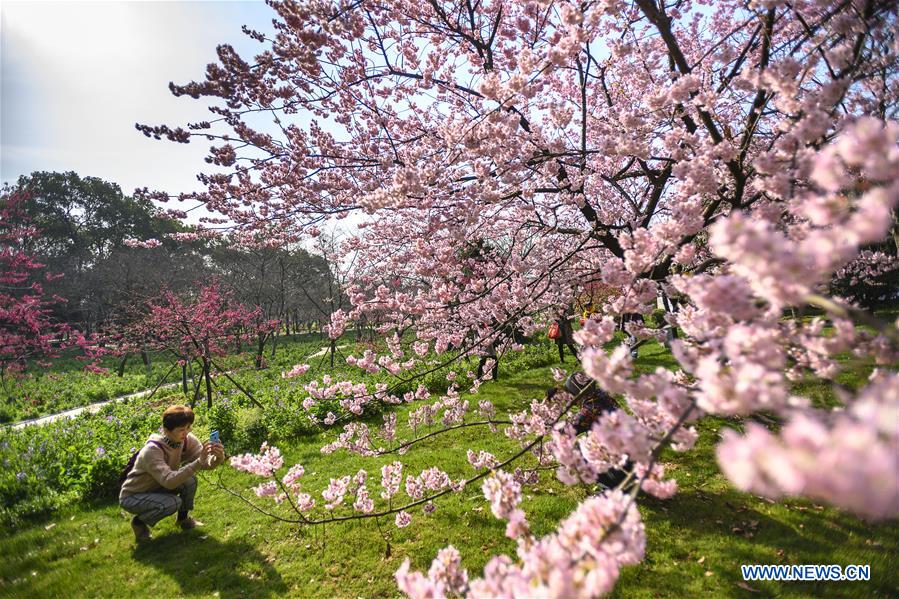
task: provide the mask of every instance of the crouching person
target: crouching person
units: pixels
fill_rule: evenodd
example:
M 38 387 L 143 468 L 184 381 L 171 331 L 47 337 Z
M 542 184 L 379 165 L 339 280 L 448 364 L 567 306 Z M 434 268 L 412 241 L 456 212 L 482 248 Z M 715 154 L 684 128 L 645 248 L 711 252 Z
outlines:
M 127 474 L 122 485 L 119 498 L 121 507 L 134 515 L 131 524 L 137 540 L 142 541 L 150 538 L 150 528 L 165 517 L 177 513 L 176 523 L 184 530 L 191 529 L 202 524 L 188 515 L 194 506 L 194 499 L 197 486 L 196 471 L 214 468 L 224 462 L 224 447 L 219 443 L 202 443 L 190 432 L 195 418 L 193 411 L 188 406 L 176 405 L 165 409 L 162 418 L 162 434 L 152 434 L 134 458 L 133 466 Z
M 577 435 L 588 432 L 592 426 L 603 414 L 620 408 L 617 401 L 606 392 L 598 387 L 595 382 L 582 372 L 576 372 L 569 376 L 564 385 L 564 389 L 573 396 L 580 398 L 580 411 L 571 419 Z M 597 481 L 602 488 L 616 488 L 627 479 L 634 466 L 633 462 L 629 460 L 619 468 L 611 468 L 598 476 Z

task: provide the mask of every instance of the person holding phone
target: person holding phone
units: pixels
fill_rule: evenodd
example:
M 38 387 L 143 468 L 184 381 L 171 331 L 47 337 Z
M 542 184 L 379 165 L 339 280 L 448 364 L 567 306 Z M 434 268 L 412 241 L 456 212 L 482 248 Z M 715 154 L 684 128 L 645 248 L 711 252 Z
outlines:
M 150 539 L 150 528 L 165 517 L 177 512 L 176 524 L 185 531 L 203 524 L 188 515 L 193 506 L 197 486 L 196 471 L 214 469 L 224 462 L 224 448 L 218 439 L 218 432 L 214 431 L 209 442 L 202 442 L 190 432 L 196 416 L 189 406 L 175 405 L 166 409 L 162 416 L 161 434 L 152 434 L 138 454 L 122 485 L 119 498 L 121 507 L 134 515 L 131 525 L 138 542 Z

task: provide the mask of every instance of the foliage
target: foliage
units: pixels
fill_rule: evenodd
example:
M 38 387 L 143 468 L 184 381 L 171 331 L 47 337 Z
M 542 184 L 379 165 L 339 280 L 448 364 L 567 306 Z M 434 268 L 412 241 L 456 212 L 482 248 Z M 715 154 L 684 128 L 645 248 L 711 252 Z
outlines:
M 54 355 L 59 349 L 53 342 L 68 329 L 51 318 L 50 307 L 59 301 L 45 294 L 42 278 L 50 279 L 55 275 L 48 273 L 44 276 L 43 267 L 27 249 L 30 240 L 40 238 L 39 230 L 32 225 L 23 208 L 28 197 L 20 193 L 5 193 L 0 199 L 0 374 L 6 387 L 5 377 L 8 372 L 22 369 L 28 359 L 38 359 Z
M 802 494 L 881 520 L 899 515 L 899 434 L 881 423 L 895 413 L 899 375 L 883 369 L 845 398 L 842 411 L 822 410 L 790 394 L 790 381 L 811 376 L 833 381 L 841 368 L 836 356 L 847 351 L 885 366 L 899 356 L 898 328 L 820 293 L 835 273 L 889 233 L 898 197 L 896 7 L 894 2 L 660 2 L 620 2 L 366 2 L 345 4 L 275 1 L 277 37 L 245 30 L 266 49 L 248 63 L 225 45 L 203 81 L 171 86 L 174 94 L 213 99 L 216 119 L 182 128 L 138 126 L 145 134 L 184 143 L 194 137 L 219 139 L 207 161 L 231 171 L 203 177 L 207 190 L 185 195 L 245 226 L 244 234 L 274 231 L 273 243 L 318 233 L 323 219 L 364 213 L 364 226 L 343 245 L 355 265 L 346 290 L 352 307 L 331 314 L 331 336 L 356 319 L 377 318 L 387 351 L 367 351 L 351 363 L 368 374 L 424 375 L 420 361 L 432 350 L 450 365 L 464 355 L 487 360 L 515 345 L 512 329 L 530 335 L 598 280 L 609 293 L 577 336 L 585 373 L 619 400 L 622 409 L 604 415 L 580 438 L 568 421 L 577 400 L 562 393 L 530 406 L 503 431 L 520 443 L 522 460 L 534 453 L 568 485 L 593 484 L 619 463 L 634 463 L 633 475 L 615 489 L 580 503 L 557 531 L 536 531 L 520 506 L 523 483 L 505 470 L 489 477 L 482 490 L 517 545 L 517 559 L 498 555 L 469 578 L 454 548 L 442 549 L 427 576 L 405 565 L 396 573 L 400 589 L 411 597 L 450 594 L 492 595 L 501 588 L 552 596 L 596 596 L 610 591 L 623 568 L 643 559 L 646 534 L 634 504 L 640 492 L 667 498 L 677 485 L 657 463 L 666 446 L 687 452 L 696 442 L 702 417 L 774 413 L 784 425 L 777 431 L 753 424 L 724 434 L 717 451 L 722 470 L 739 488 L 775 498 Z M 684 335 L 672 343 L 678 369 L 636 370 L 628 347 L 606 348 L 619 319 L 650 312 L 661 293 L 681 306 L 672 319 Z M 309 409 L 341 392 L 339 420 L 350 419 L 336 446 L 371 458 L 396 440 L 394 425 L 371 432 L 364 421 L 368 403 L 420 400 L 343 380 L 307 388 Z M 485 381 L 459 376 L 437 400 L 418 409 L 415 419 L 442 415 L 446 430 L 490 410 L 461 399 L 460 391 Z M 353 492 L 353 519 L 374 518 L 364 480 L 334 472 L 327 499 L 332 508 Z M 413 479 L 410 505 L 448 495 L 442 464 L 434 463 L 422 497 Z M 392 504 L 403 460 L 384 473 L 383 494 L 399 528 L 409 524 L 409 514 Z M 300 498 L 299 485 L 269 481 L 256 489 L 260 496 Z M 784 309 L 820 306 L 828 319 L 782 320 Z M 236 464 L 263 473 L 275 460 L 271 449 Z M 627 332 L 644 341 L 664 334 L 628 317 Z M 276 127 L 261 131 L 259 114 L 271 114 Z M 329 123 L 294 117 L 301 108 Z M 411 347 L 401 342 L 409 329 L 416 335 Z
M 126 196 L 116 184 L 94 177 L 82 177 L 73 172 L 35 172 L 19 178 L 12 190 L 28 195 L 23 206 L 32 223 L 41 231 L 40 237 L 32 239 L 27 250 L 40 258 L 51 272 L 62 272 L 66 276 L 47 283 L 47 292 L 66 300 L 55 306 L 54 313 L 57 319 L 87 330 L 95 330 L 104 321 L 121 317 L 120 308 L 138 297 L 151 297 L 163 286 L 179 290 L 201 275 L 204 269 L 197 253 L 176 247 L 172 242 L 152 252 L 135 252 L 124 244 L 131 237 L 158 237 L 184 230 L 184 226 L 163 214 L 148 200 Z
M 227 445 L 230 451 L 236 451 L 240 444 L 236 442 L 237 437 L 238 421 L 236 408 L 232 405 L 228 398 L 225 398 L 221 401 L 215 402 L 212 407 L 207 410 L 207 419 L 210 430 L 218 430 L 222 442 Z
M 477 487 L 443 502 L 432 515 L 414 514 L 420 525 L 390 531 L 390 555 L 374 521 L 358 521 L 328 528 L 322 536 L 287 525 L 273 526 L 268 516 L 250 510 L 238 499 L 214 487 L 217 482 L 234 487 L 248 475 L 221 468 L 201 479 L 195 514 L 207 525 L 198 531 L 180 532 L 171 518 L 155 527 L 153 543 L 135 548 L 128 520 L 116 503 L 79 503 L 36 522 L 24 522 L 0 535 L 0 594 L 25 597 L 81 594 L 89 596 L 145 597 L 149 588 L 166 595 L 277 597 L 377 597 L 397 594 L 393 574 L 407 557 L 415 568 L 427 568 L 431 557 L 450 540 L 459 550 L 469 572 L 480 571 L 493 553 L 514 551 L 514 541 L 502 538 L 502 523 L 496 521 Z M 876 526 L 842 512 L 803 500 L 774 503 L 733 489 L 719 471 L 714 456 L 718 430 L 730 420 L 716 419 L 702 422 L 695 452 L 666 454 L 662 460 L 680 486 L 680 494 L 669 500 L 646 499 L 639 507 L 647 528 L 647 559 L 641 566 L 624 568 L 615 597 L 733 596 L 742 592 L 798 598 L 830 593 L 836 583 L 792 582 L 744 582 L 739 574 L 741 563 L 812 563 L 871 564 L 872 581 L 839 585 L 847 595 L 889 596 L 899 583 L 893 557 L 899 546 L 899 530 L 894 526 Z M 584 488 L 564 486 L 545 470 L 539 484 L 527 488 L 523 503 L 542 534 L 550 530 L 586 495 Z M 333 441 L 338 430 L 285 443 L 285 460 L 307 462 L 310 484 L 325 486 L 334 469 L 380 468 L 364 459 L 343 454 L 321 455 L 319 445 Z M 482 399 L 493 401 L 501 411 L 516 411 L 519 398 L 540 396 L 549 368 L 509 375 L 481 388 Z M 446 463 L 457 473 L 471 468 L 453 448 L 477 442 L 480 431 L 464 429 L 451 433 L 448 441 L 429 443 L 423 452 L 409 453 L 410 467 L 418 470 L 434 462 Z M 482 448 L 498 453 L 515 447 L 500 434 L 480 441 Z M 649 346 L 645 357 L 675 368 L 676 362 L 656 346 Z M 400 406 L 398 416 L 401 423 L 412 406 Z M 821 392 L 830 394 L 828 386 L 819 384 Z M 863 384 L 863 371 L 853 384 Z
M 147 406 L 136 399 L 107 405 L 96 414 L 84 414 L 72 419 L 63 419 L 41 426 L 28 426 L 22 429 L 0 429 L 0 462 L 3 466 L 0 476 L 0 497 L 2 504 L 0 523 L 10 526 L 24 518 L 55 510 L 72 501 L 114 497 L 117 492 L 116 484 L 122 469 L 132 454 L 142 445 L 149 433 L 159 429 L 161 411 L 157 402 Z
M 668 323 L 665 319 L 665 315 L 668 312 L 664 309 L 656 308 L 651 313 L 647 319 L 646 325 L 652 328 L 658 329 L 663 327 Z
M 41 231 L 33 225 L 25 209 L 28 199 L 27 193 L 11 192 L 4 188 L 0 201 L 0 384 L 2 393 L 8 401 L 1 412 L 9 413 L 9 404 L 15 402 L 15 385 L 20 372 L 25 369 L 29 360 L 41 366 L 47 366 L 47 360 L 58 356 L 61 350 L 76 346 L 83 352 L 84 361 L 94 360 L 85 367 L 98 372 L 96 362 L 103 353 L 103 349 L 97 346 L 95 336 L 87 337 L 79 331 L 53 317 L 53 308 L 63 300 L 45 291 L 44 284 L 60 277 L 59 273 L 45 272 L 43 263 L 37 261 L 31 251 L 32 244 L 42 237 Z
M 260 244 L 236 244 L 233 240 L 223 239 L 213 245 L 211 255 L 217 275 L 235 292 L 237 300 L 246 305 L 259 306 L 263 318 L 281 320 L 285 327 L 292 325 L 295 331 L 304 323 L 323 320 L 320 307 L 330 295 L 331 282 L 328 264 L 322 256 L 308 252 L 302 248 L 282 247 L 271 247 Z

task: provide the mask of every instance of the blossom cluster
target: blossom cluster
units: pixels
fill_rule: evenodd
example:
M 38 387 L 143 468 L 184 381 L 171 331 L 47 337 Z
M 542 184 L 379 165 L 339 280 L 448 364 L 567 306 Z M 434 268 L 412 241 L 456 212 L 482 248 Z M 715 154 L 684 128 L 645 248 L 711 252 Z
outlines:
M 645 533 L 639 514 L 630 498 L 619 492 L 611 492 L 600 496 L 588 498 L 567 518 L 560 523 L 556 531 L 542 538 L 524 537 L 518 540 L 519 564 L 505 555 L 492 558 L 485 567 L 483 577 L 470 580 L 467 572 L 461 566 L 461 557 L 452 545 L 440 551 L 426 575 L 419 572 L 411 572 L 408 558 L 396 573 L 399 589 L 412 599 L 445 596 L 455 594 L 476 597 L 596 597 L 609 592 L 613 588 L 622 566 L 636 564 L 642 559 L 645 548 Z
M 301 376 L 307 372 L 309 368 L 309 364 L 295 364 L 290 370 L 282 372 L 282 378 L 287 379 L 296 377 Z
M 310 494 L 303 491 L 301 480 L 305 473 L 305 468 L 299 464 L 292 465 L 279 480 L 275 478 L 276 471 L 283 466 L 283 459 L 278 448 L 263 443 L 258 454 L 247 454 L 232 457 L 231 464 L 235 469 L 271 479 L 252 488 L 257 497 L 267 497 L 279 504 L 289 499 L 294 508 L 301 513 L 310 512 L 317 504 Z M 347 475 L 330 479 L 328 484 L 321 492 L 324 510 L 332 512 L 344 504 L 347 497 L 351 497 L 353 511 L 364 516 L 375 511 L 375 502 L 366 485 L 368 474 L 363 468 L 354 475 Z M 428 492 L 435 492 L 450 488 L 457 492 L 464 488 L 466 480 L 452 481 L 447 473 L 436 467 L 425 468 L 418 476 L 407 475 L 404 488 L 412 500 L 423 499 Z M 396 461 L 384 466 L 381 470 L 382 499 L 392 500 L 399 491 L 402 480 L 403 463 Z M 402 528 L 411 524 L 411 514 L 404 510 L 398 510 L 395 519 L 397 527 Z M 429 501 L 423 508 L 424 513 L 432 513 L 436 506 Z
M 283 458 L 278 448 L 274 446 L 269 446 L 268 443 L 263 443 L 258 454 L 247 453 L 231 457 L 230 461 L 230 465 L 238 470 L 265 477 L 273 476 L 274 472 L 281 468 L 284 463 Z
M 744 437 L 731 430 L 727 430 L 717 450 L 718 461 L 723 471 L 740 489 L 772 497 L 793 496 L 807 496 L 845 508 L 873 519 L 883 519 L 899 516 L 899 375 L 882 371 L 874 373 L 872 381 L 848 410 L 828 416 L 820 413 L 799 413 L 791 417 L 778 435 L 755 423 L 747 423 Z

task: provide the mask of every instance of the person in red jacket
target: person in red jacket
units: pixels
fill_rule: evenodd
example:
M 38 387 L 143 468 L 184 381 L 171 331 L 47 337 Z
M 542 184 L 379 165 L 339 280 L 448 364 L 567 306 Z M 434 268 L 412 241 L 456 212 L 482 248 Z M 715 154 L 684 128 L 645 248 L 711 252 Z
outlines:
M 184 531 L 203 524 L 188 515 L 193 506 L 197 485 L 195 473 L 200 470 L 212 469 L 224 462 L 224 449 L 221 443 L 200 442 L 191 432 L 195 416 L 190 407 L 175 404 L 165 410 L 162 417 L 162 434 L 152 434 L 137 456 L 133 466 L 122 485 L 119 498 L 121 507 L 134 515 L 131 523 L 136 539 L 142 541 L 150 538 L 150 527 L 165 517 L 177 512 L 177 523 Z
M 555 321 L 555 325 L 557 328 L 557 335 L 554 340 L 558 347 L 560 359 L 560 363 L 564 363 L 564 350 L 566 346 L 577 361 L 580 357 L 574 344 L 572 322 L 573 314 L 570 306 L 566 306 Z

